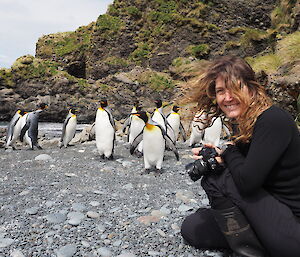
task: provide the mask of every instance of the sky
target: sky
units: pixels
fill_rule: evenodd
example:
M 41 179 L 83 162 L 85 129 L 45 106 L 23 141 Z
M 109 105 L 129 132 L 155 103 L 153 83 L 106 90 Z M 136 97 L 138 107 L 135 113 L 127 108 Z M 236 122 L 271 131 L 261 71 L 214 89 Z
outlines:
M 0 0 L 0 68 L 10 68 L 14 61 L 21 56 L 28 54 L 35 55 L 35 47 L 39 37 L 45 35 L 59 32 L 74 31 L 79 27 L 90 23 L 97 20 L 98 16 L 105 13 L 109 5 L 114 0 Z

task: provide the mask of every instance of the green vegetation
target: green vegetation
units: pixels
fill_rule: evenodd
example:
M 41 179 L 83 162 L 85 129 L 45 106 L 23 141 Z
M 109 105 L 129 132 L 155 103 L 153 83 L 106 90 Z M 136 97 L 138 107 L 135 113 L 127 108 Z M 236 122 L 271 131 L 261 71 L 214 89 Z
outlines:
M 134 18 L 134 19 L 138 19 L 141 18 L 142 14 L 140 10 L 137 8 L 133 6 L 130 6 L 125 9 L 127 14 Z
M 193 56 L 198 57 L 196 58 L 201 58 L 206 56 L 208 53 L 209 55 L 210 49 L 209 45 L 205 44 L 200 44 L 198 45 L 192 45 L 188 47 L 187 47 L 186 51 Z
M 296 32 L 288 35 L 277 43 L 277 54 L 279 57 L 282 63 L 292 63 L 300 60 L 300 32 L 298 31 Z
M 95 28 L 98 32 L 99 31 L 101 36 L 107 39 L 115 38 L 121 29 L 123 25 L 123 23 L 119 17 L 112 16 L 107 14 L 103 14 L 105 15 L 100 15 L 97 20 Z
M 1 68 L 0 71 L 0 85 L 2 85 L 9 88 L 14 86 L 12 85 L 14 85 L 13 78 L 12 74 L 11 69 L 9 69 Z
M 272 11 L 271 16 L 272 27 L 275 29 L 280 30 L 291 27 L 293 23 L 293 18 L 291 14 L 294 12 L 296 13 L 297 12 L 296 8 L 297 2 L 297 0 L 281 0 L 276 8 Z
M 96 81 L 96 86 L 100 88 L 101 91 L 106 92 L 110 89 L 110 86 L 106 84 L 102 83 L 101 83 L 98 81 Z
M 147 43 L 140 42 L 142 43 L 138 43 L 138 47 L 130 54 L 129 58 L 133 61 L 139 63 L 144 60 L 150 58 L 151 54 L 152 47 Z
M 174 89 L 176 85 L 176 82 L 170 78 L 167 74 L 159 72 L 157 72 L 149 70 L 139 74 L 137 77 L 131 78 L 139 82 L 140 84 L 145 85 L 152 89 L 156 91 L 162 91 L 172 89 Z
M 52 76 L 58 73 L 58 65 L 56 62 L 45 60 L 39 59 L 29 55 L 27 55 L 17 59 L 12 66 L 12 70 L 13 76 L 21 77 L 23 79 L 31 79 L 35 78 L 44 79 L 47 77 Z
M 277 70 L 280 66 L 281 63 L 279 58 L 277 55 L 273 54 L 266 54 L 268 55 L 261 56 L 255 57 L 257 58 L 250 57 L 246 58 L 246 61 L 251 65 L 254 70 L 254 71 L 258 72 L 263 70 L 268 73 L 272 73 L 277 71 Z
M 278 42 L 276 49 L 274 54 L 268 54 L 261 56 L 255 57 L 249 57 L 246 59 L 251 65 L 256 72 L 263 70 L 271 73 L 276 71 L 281 66 L 285 64 L 292 63 L 300 59 L 300 32 L 296 32 L 288 35 Z
M 47 35 L 39 39 L 38 44 L 37 52 L 39 56 L 47 57 L 50 58 L 54 55 L 58 57 L 62 57 L 69 54 L 79 51 L 83 53 L 86 50 L 90 47 L 91 33 L 92 23 L 88 26 L 83 26 L 79 28 L 74 32 L 65 32 Z
M 116 66 L 126 67 L 129 66 L 130 62 L 127 60 L 126 59 L 115 56 L 110 56 L 102 61 L 104 62 L 104 63 L 109 65 Z

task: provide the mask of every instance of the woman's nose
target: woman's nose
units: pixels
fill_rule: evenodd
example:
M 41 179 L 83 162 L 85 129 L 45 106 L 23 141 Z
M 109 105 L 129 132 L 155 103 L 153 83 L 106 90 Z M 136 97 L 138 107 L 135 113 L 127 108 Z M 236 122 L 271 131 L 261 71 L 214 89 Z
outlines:
M 225 95 L 225 100 L 228 101 L 232 100 L 233 99 L 232 95 L 230 91 L 226 90 Z

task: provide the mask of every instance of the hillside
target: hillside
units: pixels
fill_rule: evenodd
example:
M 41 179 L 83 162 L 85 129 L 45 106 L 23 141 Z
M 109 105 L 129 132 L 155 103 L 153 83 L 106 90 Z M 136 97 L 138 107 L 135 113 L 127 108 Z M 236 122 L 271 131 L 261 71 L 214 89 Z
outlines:
M 83 122 L 93 122 L 99 99 L 106 97 L 110 102 L 116 119 L 123 119 L 129 111 L 134 100 L 138 98 L 149 111 L 154 107 L 153 100 L 159 96 L 166 104 L 178 100 L 182 96 L 181 86 L 189 77 L 186 71 L 192 71 L 204 66 L 211 59 L 219 55 L 237 55 L 247 59 L 255 69 L 274 101 L 288 110 L 297 117 L 297 99 L 299 95 L 300 59 L 300 2 L 293 0 L 288 1 L 254 0 L 249 1 L 231 0 L 227 1 L 213 0 L 209 1 L 181 0 L 174 1 L 158 0 L 151 1 L 141 0 L 115 0 L 106 13 L 90 24 L 79 28 L 75 31 L 45 35 L 36 42 L 36 56 L 23 56 L 17 59 L 10 69 L 0 69 L 0 95 L 1 99 L 0 120 L 9 120 L 17 108 L 22 107 L 26 110 L 34 109 L 37 102 L 43 101 L 49 103 L 50 107 L 44 120 L 59 122 L 63 120 L 70 104 L 76 104 L 79 111 L 79 120 Z

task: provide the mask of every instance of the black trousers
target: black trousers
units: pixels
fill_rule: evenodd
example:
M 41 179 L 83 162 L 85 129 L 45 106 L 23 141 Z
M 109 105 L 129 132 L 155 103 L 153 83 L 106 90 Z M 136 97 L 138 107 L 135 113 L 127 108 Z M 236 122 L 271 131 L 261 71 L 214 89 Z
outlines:
M 245 197 L 241 195 L 237 189 L 229 171 L 225 170 L 221 175 L 212 175 L 203 177 L 201 183 L 211 203 L 215 199 L 219 197 L 227 198 L 240 208 L 245 215 L 260 241 L 271 257 L 300 257 L 300 222 L 294 215 L 288 206 L 280 202 L 269 193 L 262 189 L 258 190 L 255 194 L 250 197 Z M 181 232 L 184 239 L 191 245 L 199 249 L 208 249 L 229 248 L 225 238 L 216 223 L 209 209 L 199 209 L 197 212 L 187 217 L 182 224 Z

